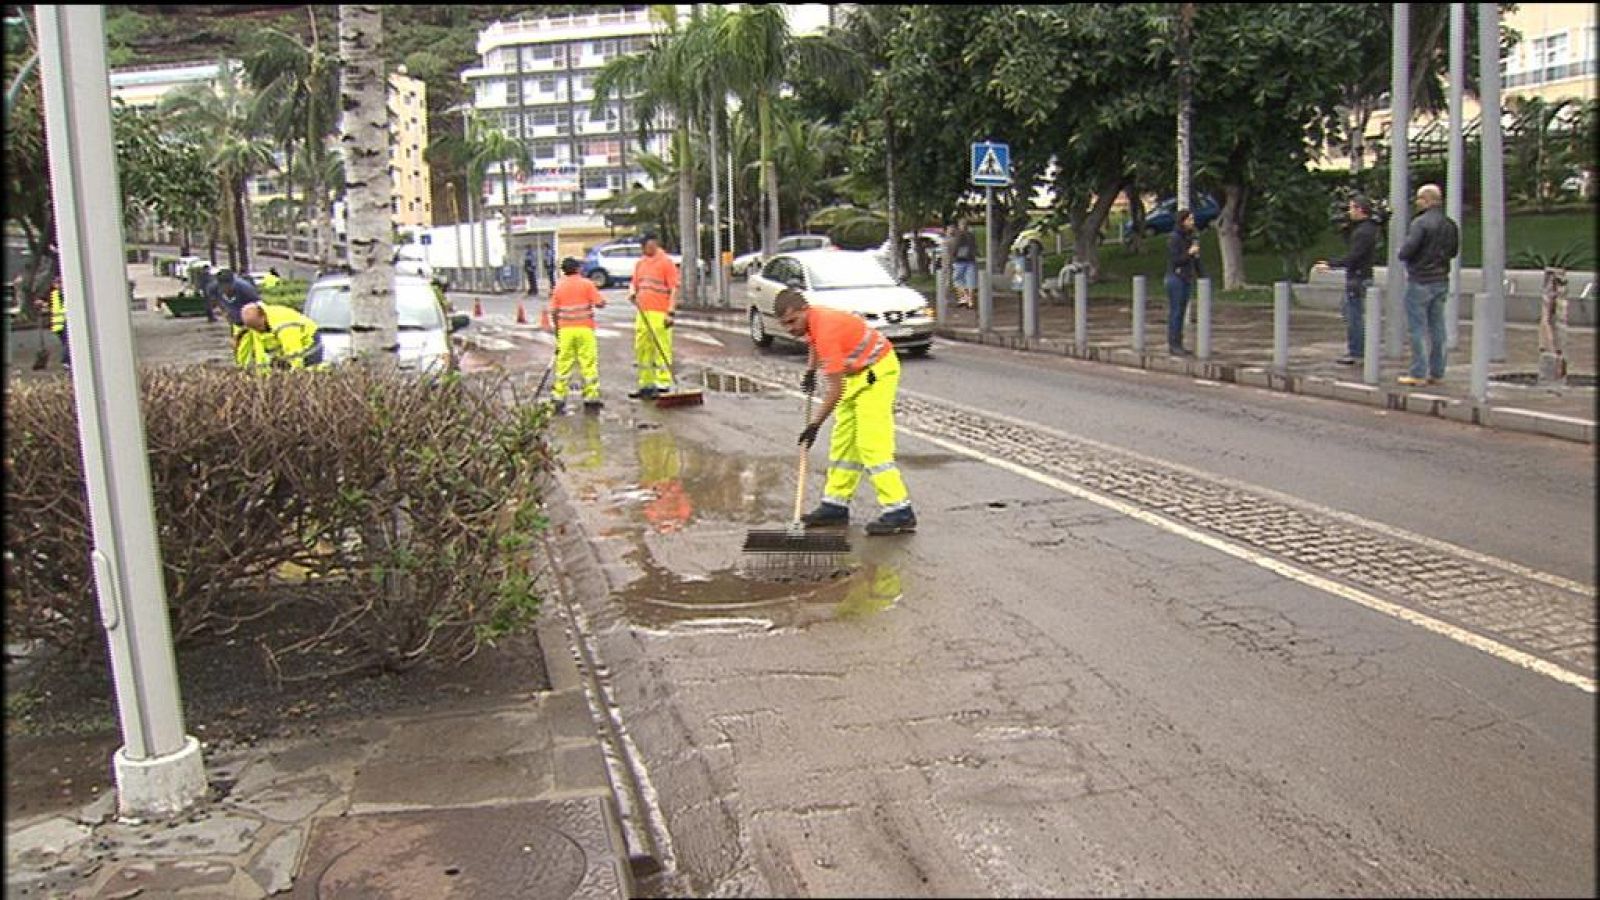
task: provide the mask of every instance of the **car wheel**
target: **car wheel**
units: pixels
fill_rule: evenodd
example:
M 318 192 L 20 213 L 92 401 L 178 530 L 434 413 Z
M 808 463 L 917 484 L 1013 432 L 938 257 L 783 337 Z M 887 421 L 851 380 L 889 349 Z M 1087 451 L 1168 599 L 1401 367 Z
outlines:
M 604 289 L 609 287 L 610 281 L 609 277 L 606 271 L 602 269 L 595 269 L 590 272 L 588 278 L 595 284 L 597 288 Z
M 929 344 L 924 344 L 906 348 L 904 352 L 907 356 L 920 359 L 925 358 L 929 355 L 931 348 L 931 343 Z
M 751 338 L 757 348 L 768 348 L 772 343 L 773 337 L 765 331 L 764 319 L 758 308 L 752 306 L 749 313 L 749 330 Z

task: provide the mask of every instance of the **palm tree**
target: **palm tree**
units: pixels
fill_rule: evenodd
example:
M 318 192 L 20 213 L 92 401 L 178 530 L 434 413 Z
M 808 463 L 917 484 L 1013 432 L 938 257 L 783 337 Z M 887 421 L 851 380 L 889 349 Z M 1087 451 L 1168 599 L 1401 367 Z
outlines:
M 762 250 L 769 255 L 775 251 L 780 217 L 777 175 L 773 161 L 773 105 L 791 71 L 823 72 L 851 66 L 855 58 L 830 35 L 792 36 L 783 8 L 774 4 L 746 4 L 722 19 L 718 25 L 715 52 L 743 104 L 753 106 L 758 113 L 760 141 L 761 187 L 767 203 Z
M 504 259 L 509 265 L 512 249 L 512 240 L 510 178 L 511 167 L 516 166 L 525 174 L 531 172 L 534 165 L 526 143 L 497 128 L 488 127 L 481 130 L 477 157 L 468 164 L 474 169 L 481 167 L 485 173 L 490 165 L 497 167 L 501 188 Z
M 256 35 L 257 47 L 245 60 L 245 68 L 260 97 L 262 119 L 283 150 L 286 192 L 292 202 L 294 178 L 304 173 L 306 207 L 314 224 L 314 245 L 319 262 L 327 263 L 324 238 L 331 223 L 327 180 L 321 177 L 325 166 L 296 167 L 296 149 L 305 148 L 305 153 L 320 154 L 336 128 L 339 93 L 338 59 L 325 50 L 320 39 L 315 6 L 307 6 L 311 43 L 274 28 L 264 28 Z
M 390 351 L 397 341 L 397 312 L 393 298 L 392 223 L 392 191 L 389 173 L 390 147 L 386 81 L 382 51 L 382 7 L 375 5 L 344 4 L 339 7 L 339 48 L 344 65 L 341 71 L 341 136 L 348 182 L 346 194 L 348 256 L 353 269 L 351 289 L 352 353 L 370 363 L 394 365 L 397 357 Z
M 254 108 L 255 99 L 249 94 L 230 65 L 224 61 L 219 64 L 219 77 L 212 86 L 194 85 L 171 94 L 161 103 L 160 112 L 181 129 L 191 132 L 212 148 L 211 159 L 221 192 L 230 205 L 231 215 L 226 218 L 230 265 L 239 270 L 248 270 L 250 263 L 245 220 L 246 188 L 251 176 L 273 169 L 271 143 L 254 128 L 260 116 Z
M 682 297 L 698 298 L 698 244 L 694 216 L 693 161 L 688 128 L 698 107 L 693 67 L 703 61 L 704 44 L 678 29 L 675 6 L 654 6 L 651 13 L 666 25 L 666 31 L 657 34 L 643 53 L 619 57 L 607 63 L 595 77 L 593 113 L 602 114 L 613 96 L 632 105 L 641 143 L 657 121 L 670 118 L 673 128 L 673 164 L 678 171 L 680 251 L 684 256 Z
M 526 146 L 486 120 L 476 117 L 467 120 L 465 134 L 460 136 L 452 134 L 443 136 L 430 149 L 430 159 L 442 161 L 465 174 L 469 205 L 469 219 L 472 198 L 482 198 L 491 167 L 498 166 L 503 198 L 506 253 L 510 253 L 510 235 L 509 192 L 510 164 L 515 164 L 527 171 L 533 167 Z M 482 226 L 479 258 L 487 262 L 487 219 L 485 215 Z

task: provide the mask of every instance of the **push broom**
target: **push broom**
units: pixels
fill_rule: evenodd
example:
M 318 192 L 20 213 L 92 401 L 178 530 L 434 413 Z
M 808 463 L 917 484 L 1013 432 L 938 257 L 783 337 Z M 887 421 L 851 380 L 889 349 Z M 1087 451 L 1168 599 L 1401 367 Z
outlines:
M 643 316 L 641 312 L 646 328 L 659 359 L 668 362 L 669 379 L 673 385 L 669 391 L 656 394 L 655 403 L 658 408 L 666 408 L 704 405 L 703 391 L 696 389 L 678 389 L 675 377 L 675 365 L 665 354 L 648 316 Z
M 799 453 L 793 512 L 793 519 L 785 530 L 752 530 L 747 533 L 743 549 L 747 553 L 769 554 L 768 559 L 780 562 L 796 557 L 802 566 L 832 563 L 836 555 L 848 553 L 850 549 L 847 536 L 840 532 L 809 533 L 801 518 L 806 478 L 809 448 L 802 444 Z M 813 392 L 806 393 L 805 418 L 809 425 L 812 411 Z

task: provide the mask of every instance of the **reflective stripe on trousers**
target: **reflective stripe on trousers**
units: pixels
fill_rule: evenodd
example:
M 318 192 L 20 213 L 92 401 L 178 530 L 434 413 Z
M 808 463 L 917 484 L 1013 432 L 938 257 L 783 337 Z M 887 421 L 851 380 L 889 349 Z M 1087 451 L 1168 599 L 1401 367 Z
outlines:
M 670 371 L 672 355 L 672 339 L 671 330 L 665 327 L 666 313 L 640 310 L 636 313 L 634 346 L 638 386 L 666 390 L 672 386 Z M 651 332 L 646 330 L 646 320 L 654 331 L 655 343 L 651 338 Z M 660 352 L 656 351 L 658 342 L 660 346 Z
M 824 502 L 848 506 L 864 474 L 870 478 L 879 504 L 885 512 L 910 507 L 909 495 L 895 460 L 895 429 L 893 417 L 900 367 L 896 354 L 891 350 L 878 362 L 859 374 L 846 377 L 843 395 L 836 410 L 830 444 L 830 460 Z M 869 385 L 867 372 L 873 373 L 876 382 Z
M 558 330 L 555 379 L 551 389 L 552 397 L 559 402 L 564 400 L 569 390 L 569 381 L 575 363 L 579 369 L 583 380 L 583 396 L 585 400 L 596 400 L 600 398 L 597 342 L 594 330 L 589 328 L 574 327 Z

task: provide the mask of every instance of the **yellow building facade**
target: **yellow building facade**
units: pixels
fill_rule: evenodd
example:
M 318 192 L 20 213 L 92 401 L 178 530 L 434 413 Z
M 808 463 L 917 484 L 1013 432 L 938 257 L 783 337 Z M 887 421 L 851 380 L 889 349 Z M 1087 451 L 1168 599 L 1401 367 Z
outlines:
M 428 143 L 428 127 L 426 85 L 423 81 L 409 76 L 402 65 L 396 72 L 389 75 L 389 107 L 392 133 L 390 171 L 393 195 L 393 222 L 400 227 L 430 227 L 433 223 L 431 200 L 431 173 L 426 158 Z

